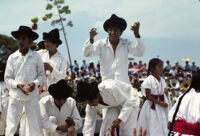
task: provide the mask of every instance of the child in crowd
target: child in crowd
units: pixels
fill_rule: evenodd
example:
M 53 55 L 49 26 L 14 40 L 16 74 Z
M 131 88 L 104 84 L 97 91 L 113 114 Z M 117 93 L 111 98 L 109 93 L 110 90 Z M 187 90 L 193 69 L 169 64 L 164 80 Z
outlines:
M 147 130 L 147 136 L 166 136 L 168 133 L 167 126 L 168 116 L 168 108 L 170 104 L 169 98 L 166 96 L 168 96 L 168 92 L 166 88 L 166 84 L 164 79 L 161 76 L 163 72 L 163 63 L 160 59 L 156 58 L 150 60 L 149 65 L 148 72 L 148 76 L 144 81 L 142 84 L 142 91 L 144 95 L 146 98 L 146 100 L 141 110 L 138 121 L 138 128 L 141 126 Z

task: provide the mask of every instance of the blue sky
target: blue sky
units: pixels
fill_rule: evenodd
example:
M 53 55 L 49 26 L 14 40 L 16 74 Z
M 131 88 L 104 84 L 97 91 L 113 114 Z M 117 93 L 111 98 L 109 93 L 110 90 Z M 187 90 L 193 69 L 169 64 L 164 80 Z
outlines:
M 200 15 L 199 17 L 200 9 L 200 4 L 199 0 L 65 0 L 65 2 L 70 8 L 72 12 L 71 14 L 67 16 L 67 19 L 72 20 L 74 27 L 67 27 L 67 37 L 72 59 L 72 60 L 76 59 L 80 63 L 84 58 L 88 61 L 93 60 L 97 61 L 98 57 L 86 59 L 82 54 L 82 45 L 89 36 L 89 30 L 93 27 L 97 27 L 98 34 L 94 40 L 105 38 L 107 34 L 102 27 L 105 20 L 110 17 L 113 12 L 122 18 L 126 19 L 128 26 L 121 37 L 135 40 L 133 35 L 129 28 L 134 21 L 140 21 L 141 25 L 140 32 L 143 41 L 146 47 L 146 51 L 144 56 L 140 58 L 135 57 L 135 61 L 141 60 L 147 62 L 158 54 L 163 61 L 170 60 L 172 64 L 176 61 L 179 61 L 183 65 L 182 57 L 189 57 L 191 61 L 195 61 L 200 66 Z M 26 25 L 30 26 L 33 24 L 30 20 L 32 16 L 38 16 L 40 19 L 38 25 L 38 30 L 36 31 L 41 37 L 35 42 L 39 42 L 42 38 L 42 33 L 47 32 L 54 28 L 54 27 L 50 25 L 50 21 L 43 22 L 41 18 L 45 13 L 49 13 L 45 9 L 47 1 L 45 0 L 0 0 L 0 16 L 1 20 L 0 25 L 0 33 L 10 36 L 10 31 L 17 30 L 20 25 Z M 65 44 L 63 44 L 59 47 L 59 51 L 67 58 L 68 58 L 67 52 Z M 61 39 L 64 39 L 61 32 Z

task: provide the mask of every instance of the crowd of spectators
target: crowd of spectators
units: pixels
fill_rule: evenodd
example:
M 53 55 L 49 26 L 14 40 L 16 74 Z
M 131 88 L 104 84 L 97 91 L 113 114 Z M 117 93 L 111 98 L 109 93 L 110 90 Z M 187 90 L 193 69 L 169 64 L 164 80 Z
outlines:
M 163 76 L 167 84 L 167 87 L 171 96 L 172 103 L 174 103 L 179 95 L 180 95 L 189 87 L 191 78 L 192 77 L 192 73 L 198 70 L 199 70 L 199 67 L 193 62 L 192 62 L 191 66 L 189 61 L 185 61 L 185 63 L 182 67 L 178 62 L 173 63 L 175 64 L 171 64 L 170 61 L 165 61 L 167 62 L 163 62 Z M 81 62 L 83 63 L 79 65 L 75 59 L 74 62 L 72 66 L 72 76 L 70 76 L 70 71 L 67 72 L 67 80 L 69 80 L 74 81 L 74 85 L 75 84 L 80 81 L 94 82 L 101 82 L 101 78 L 100 67 L 99 61 L 95 66 L 95 61 L 91 61 L 87 64 L 88 63 L 84 60 Z M 147 64 L 140 61 L 138 63 L 134 61 L 130 61 L 128 67 L 129 71 L 128 73 L 130 82 L 134 88 L 140 92 L 141 92 L 140 86 L 143 81 L 147 76 L 148 72 L 148 66 Z

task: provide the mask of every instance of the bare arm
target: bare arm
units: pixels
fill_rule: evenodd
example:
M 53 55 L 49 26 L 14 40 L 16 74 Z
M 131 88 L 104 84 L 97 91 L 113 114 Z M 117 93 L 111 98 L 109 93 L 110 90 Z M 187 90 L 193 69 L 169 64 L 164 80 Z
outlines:
M 168 107 L 168 104 L 163 102 L 159 101 L 151 96 L 150 89 L 145 89 L 146 93 L 146 98 L 152 102 L 159 105 L 163 107 Z

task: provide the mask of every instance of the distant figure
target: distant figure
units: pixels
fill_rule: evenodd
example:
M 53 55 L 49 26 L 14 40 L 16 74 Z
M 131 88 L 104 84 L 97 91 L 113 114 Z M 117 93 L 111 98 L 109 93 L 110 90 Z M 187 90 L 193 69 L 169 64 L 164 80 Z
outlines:
M 87 65 L 85 60 L 83 60 L 83 64 L 80 66 L 82 67 L 86 70 L 87 69 Z
M 164 69 L 165 72 L 169 72 L 171 69 L 170 61 L 168 59 L 166 62 L 166 65 Z
M 73 71 L 77 72 L 79 70 L 79 66 L 76 59 L 75 61 L 74 59 L 73 70 Z

